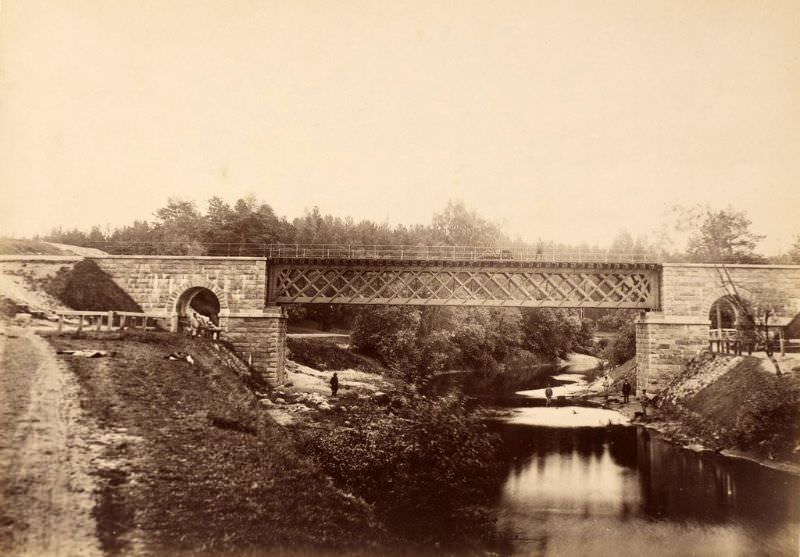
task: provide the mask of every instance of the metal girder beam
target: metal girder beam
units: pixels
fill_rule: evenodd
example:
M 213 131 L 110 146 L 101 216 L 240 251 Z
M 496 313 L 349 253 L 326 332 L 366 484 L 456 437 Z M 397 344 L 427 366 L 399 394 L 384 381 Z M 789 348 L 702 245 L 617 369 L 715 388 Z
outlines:
M 596 264 L 576 263 L 542 264 L 526 262 L 498 264 L 477 262 L 463 263 L 422 261 L 411 265 L 408 261 L 308 260 L 268 260 L 269 285 L 267 304 L 310 303 L 349 304 L 544 307 L 581 307 L 658 309 L 660 301 L 659 286 L 660 267 L 652 264 Z

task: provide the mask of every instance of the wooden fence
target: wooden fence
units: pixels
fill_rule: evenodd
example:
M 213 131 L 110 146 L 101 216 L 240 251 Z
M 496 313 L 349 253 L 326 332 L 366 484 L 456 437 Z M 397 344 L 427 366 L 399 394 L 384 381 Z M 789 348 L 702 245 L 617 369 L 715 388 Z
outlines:
M 119 328 L 124 329 L 129 322 L 131 328 L 139 328 L 146 330 L 149 322 L 154 324 L 156 319 L 164 319 L 168 317 L 162 314 L 157 314 L 137 312 L 115 311 L 86 311 L 64 310 L 58 312 L 58 332 L 62 332 L 68 323 L 67 318 L 77 319 L 77 332 L 83 331 L 85 324 L 88 328 L 93 326 L 96 331 L 102 331 L 105 323 L 106 330 L 111 331 L 115 321 L 115 317 L 118 318 Z

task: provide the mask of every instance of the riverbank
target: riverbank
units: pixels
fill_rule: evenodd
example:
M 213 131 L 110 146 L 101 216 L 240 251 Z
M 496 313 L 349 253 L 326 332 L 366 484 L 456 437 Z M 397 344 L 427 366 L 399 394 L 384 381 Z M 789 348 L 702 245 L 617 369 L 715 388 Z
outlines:
M 620 412 L 635 423 L 655 432 L 664 439 L 694 451 L 713 451 L 729 457 L 748 460 L 773 469 L 800 475 L 800 379 L 792 366 L 786 365 L 782 376 L 776 376 L 773 365 L 765 366 L 764 358 L 706 354 L 688 363 L 684 371 L 659 395 L 647 400 L 646 409 L 642 405 L 641 398 L 632 398 L 629 404 L 623 404 L 618 388 L 612 388 L 608 398 L 601 393 L 584 393 L 582 399 Z

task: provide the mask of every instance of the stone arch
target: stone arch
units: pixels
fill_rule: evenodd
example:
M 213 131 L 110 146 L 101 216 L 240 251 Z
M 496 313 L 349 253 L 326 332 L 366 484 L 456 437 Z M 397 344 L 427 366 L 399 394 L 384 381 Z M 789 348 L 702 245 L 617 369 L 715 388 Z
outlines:
M 179 305 L 182 301 L 182 297 L 188 292 L 195 290 L 207 290 L 213 293 L 219 303 L 220 309 L 219 316 L 227 316 L 230 312 L 224 291 L 220 289 L 216 283 L 203 279 L 199 280 L 185 281 L 171 291 L 170 295 L 168 296 L 165 311 L 167 315 L 177 316 L 179 309 Z
M 707 318 L 712 307 L 718 300 L 732 297 L 731 296 L 731 290 L 720 286 L 710 289 L 704 296 L 701 304 L 704 318 Z M 752 292 L 744 288 L 736 286 L 740 298 L 746 302 L 752 302 L 754 299 Z
M 730 329 L 735 328 L 742 320 L 741 309 L 731 296 L 723 296 L 715 300 L 710 306 L 708 315 L 710 322 L 711 329 Z

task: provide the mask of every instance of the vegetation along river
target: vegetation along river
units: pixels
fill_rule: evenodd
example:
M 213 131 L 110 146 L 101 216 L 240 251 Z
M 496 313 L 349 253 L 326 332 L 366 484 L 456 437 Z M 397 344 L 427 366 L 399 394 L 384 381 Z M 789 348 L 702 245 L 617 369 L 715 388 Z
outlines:
M 512 555 L 551 556 L 571 555 L 614 556 L 624 555 L 671 556 L 797 556 L 800 545 L 800 478 L 747 461 L 729 458 L 710 452 L 697 453 L 666 442 L 642 427 L 628 424 L 623 415 L 610 410 L 572 406 L 544 408 L 540 386 L 558 381 L 581 380 L 567 369 L 549 371 L 537 384 L 502 401 L 496 398 L 491 403 L 514 407 L 509 417 L 491 420 L 489 428 L 501 436 L 506 478 L 496 500 L 499 530 L 510 545 L 505 549 Z

